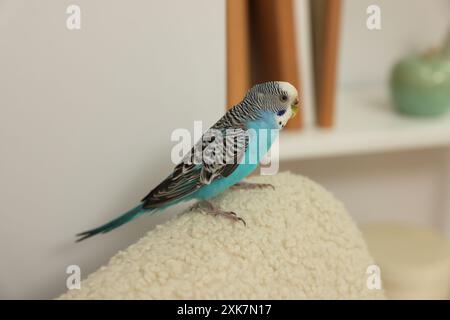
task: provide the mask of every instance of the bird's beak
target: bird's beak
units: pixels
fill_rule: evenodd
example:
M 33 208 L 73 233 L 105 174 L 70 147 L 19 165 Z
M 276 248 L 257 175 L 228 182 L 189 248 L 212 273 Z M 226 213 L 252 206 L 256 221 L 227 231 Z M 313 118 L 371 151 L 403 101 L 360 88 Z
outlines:
M 298 97 L 297 97 L 294 102 L 291 106 L 292 114 L 291 118 L 295 116 L 298 112 L 299 108 L 299 101 Z

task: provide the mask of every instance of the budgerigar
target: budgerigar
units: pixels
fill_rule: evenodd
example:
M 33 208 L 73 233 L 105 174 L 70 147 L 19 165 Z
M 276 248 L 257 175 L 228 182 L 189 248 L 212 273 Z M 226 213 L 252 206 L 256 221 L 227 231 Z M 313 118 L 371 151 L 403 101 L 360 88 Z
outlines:
M 259 185 L 240 182 L 256 169 L 261 159 L 268 151 L 279 130 L 283 128 L 291 117 L 297 113 L 299 100 L 297 90 L 289 82 L 273 81 L 256 85 L 249 90 L 242 101 L 227 111 L 224 116 L 203 134 L 202 138 L 175 168 L 171 174 L 157 186 L 134 208 L 115 219 L 101 226 L 78 234 L 77 242 L 100 233 L 106 233 L 146 213 L 153 213 L 182 202 L 194 199 L 200 200 L 196 205 L 202 207 L 212 214 L 226 217 L 236 221 L 246 222 L 234 212 L 225 211 L 215 206 L 208 200 L 233 186 L 245 188 L 266 187 L 271 185 Z M 260 139 L 267 140 L 261 144 Z

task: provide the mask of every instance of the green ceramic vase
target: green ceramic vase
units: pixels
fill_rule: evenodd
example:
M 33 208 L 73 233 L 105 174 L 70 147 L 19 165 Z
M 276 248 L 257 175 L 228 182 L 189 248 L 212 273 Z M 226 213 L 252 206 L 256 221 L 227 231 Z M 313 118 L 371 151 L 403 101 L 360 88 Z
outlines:
M 447 112 L 450 108 L 450 29 L 449 31 L 446 40 L 441 49 L 434 52 L 421 55 L 407 57 L 396 64 L 392 71 L 390 82 L 391 90 L 394 103 L 397 110 L 404 114 L 419 116 L 438 116 Z
M 450 108 L 450 59 L 440 54 L 425 56 L 414 56 L 406 58 L 402 60 L 394 66 L 391 76 L 390 84 L 393 99 L 396 109 L 400 112 L 404 114 L 419 116 L 438 116 L 447 112 Z

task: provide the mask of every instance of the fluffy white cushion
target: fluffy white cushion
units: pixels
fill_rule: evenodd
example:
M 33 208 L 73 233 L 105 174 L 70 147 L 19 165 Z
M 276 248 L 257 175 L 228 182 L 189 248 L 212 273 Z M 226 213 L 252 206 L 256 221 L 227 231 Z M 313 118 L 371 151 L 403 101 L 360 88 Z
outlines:
M 108 264 L 92 274 L 82 282 L 82 289 L 70 291 L 60 297 L 64 299 L 204 299 L 292 299 L 383 298 L 383 291 L 366 289 L 367 267 L 373 263 L 360 233 L 342 204 L 320 186 L 306 178 L 288 173 L 282 173 L 275 176 L 259 176 L 250 178 L 249 182 L 272 183 L 276 189 L 250 190 L 230 190 L 214 200 L 222 209 L 234 211 L 246 220 L 247 227 L 240 223 L 198 212 L 188 212 L 154 229 L 139 241 L 122 252 L 117 253 Z

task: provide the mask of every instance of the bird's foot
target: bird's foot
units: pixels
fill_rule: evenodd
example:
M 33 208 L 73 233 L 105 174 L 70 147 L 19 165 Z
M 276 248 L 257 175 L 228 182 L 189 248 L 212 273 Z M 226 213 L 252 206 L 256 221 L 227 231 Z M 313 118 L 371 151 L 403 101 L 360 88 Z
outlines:
M 243 182 L 239 182 L 232 186 L 232 188 L 239 189 L 258 189 L 271 188 L 275 191 L 275 187 L 271 184 L 265 183 L 255 183 Z
M 244 219 L 238 216 L 235 212 L 229 211 L 225 211 L 215 206 L 211 203 L 211 202 L 204 200 L 199 202 L 193 207 L 202 208 L 203 206 L 203 211 L 208 214 L 210 214 L 214 216 L 222 216 L 228 219 L 235 221 L 241 221 L 246 227 L 246 223 Z M 206 211 L 204 207 L 208 208 L 206 209 Z
M 193 205 L 190 207 L 188 211 L 192 211 L 201 210 L 202 208 L 202 201 L 199 201 L 197 202 Z

